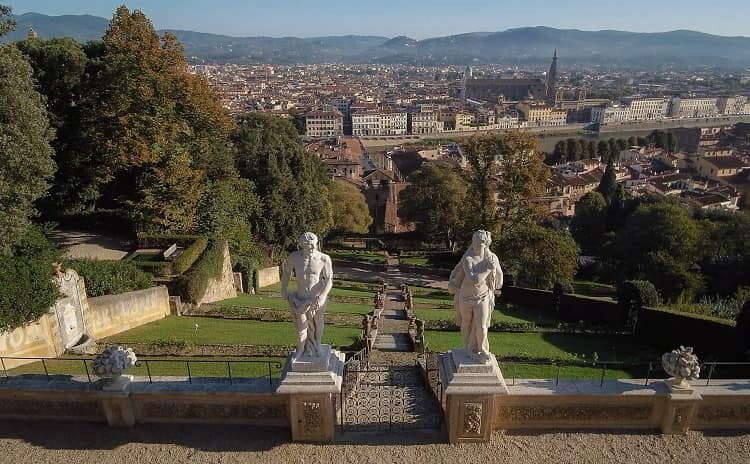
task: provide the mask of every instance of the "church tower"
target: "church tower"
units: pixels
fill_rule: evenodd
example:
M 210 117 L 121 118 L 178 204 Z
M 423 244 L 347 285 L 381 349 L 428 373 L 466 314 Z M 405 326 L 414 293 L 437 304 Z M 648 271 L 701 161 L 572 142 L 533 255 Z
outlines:
M 38 34 L 34 29 L 30 27 L 27 33 L 27 39 L 36 39 L 38 38 Z
M 554 103 L 556 99 L 556 86 L 557 64 L 557 54 L 555 49 L 550 67 L 547 75 L 546 92 L 546 99 L 547 103 Z

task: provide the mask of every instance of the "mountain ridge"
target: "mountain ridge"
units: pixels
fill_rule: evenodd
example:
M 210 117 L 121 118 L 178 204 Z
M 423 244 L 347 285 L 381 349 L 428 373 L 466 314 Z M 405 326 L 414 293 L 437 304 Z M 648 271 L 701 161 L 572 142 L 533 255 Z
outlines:
M 172 32 L 184 44 L 186 54 L 192 62 L 274 63 L 279 64 L 336 62 L 353 63 L 396 63 L 429 65 L 506 63 L 511 64 L 548 62 L 554 49 L 568 64 L 596 64 L 608 66 L 707 66 L 742 67 L 750 64 L 750 36 L 720 36 L 685 29 L 663 32 L 632 32 L 607 29 L 596 31 L 554 28 L 547 26 L 524 26 L 493 32 L 471 32 L 417 40 L 404 35 L 391 38 L 374 35 L 333 35 L 307 38 L 258 36 L 254 37 L 241 37 L 174 29 L 162 29 L 159 33 Z M 81 42 L 101 37 L 108 25 L 108 19 L 89 15 L 46 16 L 35 12 L 14 16 L 19 26 L 2 40 L 23 40 L 30 26 L 43 38 L 70 36 Z

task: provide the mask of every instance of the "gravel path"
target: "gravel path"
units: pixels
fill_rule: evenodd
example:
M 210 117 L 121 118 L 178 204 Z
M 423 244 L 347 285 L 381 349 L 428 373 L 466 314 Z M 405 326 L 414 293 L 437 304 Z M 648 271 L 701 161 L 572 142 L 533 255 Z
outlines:
M 4 420 L 0 425 L 0 463 L 80 463 L 115 464 L 135 462 L 141 464 L 160 463 L 349 463 L 488 463 L 634 463 L 747 463 L 750 458 L 750 433 L 712 435 L 692 432 L 685 436 L 664 436 L 657 433 L 594 433 L 588 432 L 566 433 L 495 433 L 490 444 L 464 445 L 430 444 L 442 437 L 414 432 L 382 435 L 352 434 L 359 443 L 327 445 L 290 444 L 288 431 L 284 430 L 234 426 L 160 425 L 141 424 L 132 429 L 111 429 L 104 425 L 84 423 L 13 422 Z

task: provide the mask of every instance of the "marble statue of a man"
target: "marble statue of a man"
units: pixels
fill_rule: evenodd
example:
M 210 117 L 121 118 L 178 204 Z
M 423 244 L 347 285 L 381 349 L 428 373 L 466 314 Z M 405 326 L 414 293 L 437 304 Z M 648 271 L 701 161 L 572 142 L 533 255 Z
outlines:
M 464 342 L 464 349 L 467 356 L 478 361 L 485 362 L 490 360 L 488 333 L 495 301 L 495 291 L 500 289 L 503 284 L 503 274 L 497 257 L 490 249 L 491 235 L 488 231 L 478 230 L 473 234 L 471 247 L 466 251 L 460 261 L 451 272 L 449 283 L 449 292 L 453 294 L 457 320 Z
M 328 294 L 331 290 L 333 277 L 331 260 L 329 256 L 320 252 L 318 248 L 318 237 L 309 231 L 300 236 L 299 241 L 300 250 L 290 254 L 284 266 L 281 283 L 281 295 L 288 301 L 296 327 L 298 344 L 293 358 L 298 361 L 304 358 L 318 358 L 322 355 L 321 350 L 321 343 L 324 326 L 324 316 L 326 308 Z M 296 291 L 289 291 L 288 288 L 292 272 L 296 275 Z

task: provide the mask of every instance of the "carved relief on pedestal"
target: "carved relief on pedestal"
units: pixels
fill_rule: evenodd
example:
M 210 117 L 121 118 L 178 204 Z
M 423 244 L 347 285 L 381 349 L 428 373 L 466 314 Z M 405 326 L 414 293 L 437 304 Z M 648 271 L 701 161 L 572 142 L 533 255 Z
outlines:
M 320 433 L 322 425 L 321 408 L 321 404 L 318 402 L 310 402 L 306 401 L 301 403 L 302 407 L 302 415 L 301 419 L 302 423 L 302 430 L 305 435 L 315 435 Z
M 702 421 L 750 421 L 750 406 L 738 405 L 734 405 L 732 406 L 718 406 L 714 407 L 706 406 L 702 406 L 698 411 L 697 417 Z
M 581 405 L 571 406 L 497 406 L 497 416 L 505 422 L 552 421 L 561 420 L 597 421 L 615 419 L 638 421 L 646 420 L 652 415 L 653 405 L 643 404 L 645 405 L 619 406 L 585 406 Z
M 481 435 L 482 419 L 482 412 L 483 404 L 480 402 L 468 402 L 464 403 L 463 430 L 464 435 L 472 436 Z

